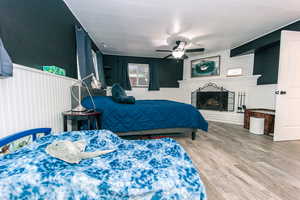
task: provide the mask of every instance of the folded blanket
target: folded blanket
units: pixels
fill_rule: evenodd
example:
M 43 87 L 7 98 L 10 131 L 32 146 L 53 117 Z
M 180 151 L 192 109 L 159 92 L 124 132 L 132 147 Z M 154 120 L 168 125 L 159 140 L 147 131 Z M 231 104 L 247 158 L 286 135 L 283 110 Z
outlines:
M 96 151 L 92 152 L 83 152 L 85 151 L 86 143 L 84 140 L 73 142 L 67 140 L 64 140 L 60 141 L 55 141 L 51 144 L 47 146 L 46 151 L 48 154 L 54 157 L 69 163 L 78 163 L 83 159 L 91 158 L 108 153 L 115 151 L 113 150 Z

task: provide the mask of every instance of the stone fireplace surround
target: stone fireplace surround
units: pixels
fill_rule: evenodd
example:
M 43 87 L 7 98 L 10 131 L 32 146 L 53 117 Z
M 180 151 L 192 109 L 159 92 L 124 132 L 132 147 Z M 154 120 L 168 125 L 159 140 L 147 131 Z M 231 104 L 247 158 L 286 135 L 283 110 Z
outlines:
M 204 86 L 209 83 L 214 83 L 219 86 L 225 88 L 230 91 L 234 92 L 237 94 L 240 92 L 246 92 L 246 97 L 245 102 L 246 106 L 251 107 L 255 106 L 256 103 L 254 101 L 257 99 L 262 98 L 256 91 L 258 87 L 257 84 L 257 79 L 262 75 L 253 75 L 249 76 L 227 77 L 214 77 L 196 78 L 192 78 L 180 81 L 179 82 L 181 90 L 184 94 L 185 103 L 191 103 L 191 93 L 199 88 Z M 205 110 L 200 110 L 200 111 L 208 121 L 216 121 L 235 124 L 243 125 L 244 114 L 240 113 L 237 113 L 237 101 L 238 96 L 239 95 L 235 95 L 235 112 L 228 112 Z

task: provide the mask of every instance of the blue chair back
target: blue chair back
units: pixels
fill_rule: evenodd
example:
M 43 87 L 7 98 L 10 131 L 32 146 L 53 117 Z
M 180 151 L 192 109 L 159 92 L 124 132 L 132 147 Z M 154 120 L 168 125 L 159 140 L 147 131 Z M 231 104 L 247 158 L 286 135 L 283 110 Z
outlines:
M 1 139 L 0 140 L 0 147 L 4 146 L 23 137 L 29 136 L 32 135 L 32 140 L 35 141 L 37 137 L 37 134 L 42 133 L 44 133 L 44 135 L 49 135 L 51 132 L 51 128 L 36 128 L 38 129 L 33 129 L 20 132 L 10 135 Z

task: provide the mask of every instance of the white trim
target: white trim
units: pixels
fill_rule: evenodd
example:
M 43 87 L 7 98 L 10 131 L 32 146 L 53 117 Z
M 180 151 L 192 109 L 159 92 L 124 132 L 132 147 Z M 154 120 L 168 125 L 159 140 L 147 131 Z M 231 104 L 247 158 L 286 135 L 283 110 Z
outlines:
M 44 71 L 37 69 L 32 68 L 17 64 L 16 65 L 14 62 L 13 67 L 16 68 L 23 70 L 32 72 L 42 74 L 49 76 L 53 76 L 59 78 L 67 80 L 76 81 L 78 80 L 76 79 L 64 76 L 58 75 L 45 71 Z
M 239 122 L 231 120 L 225 120 L 211 119 L 205 119 L 208 121 L 216 122 L 230 124 L 243 126 L 245 124 L 243 122 Z M 242 119 L 243 121 L 243 118 Z
M 200 83 L 198 84 L 205 82 L 221 82 L 219 81 L 226 82 L 235 82 L 240 85 L 241 81 L 253 81 L 255 84 L 256 86 L 256 82 L 259 77 L 261 77 L 261 75 L 252 75 L 250 76 L 245 76 L 227 77 L 210 77 L 196 78 L 192 78 L 184 80 L 181 80 L 177 82 L 181 85 L 179 86 L 183 86 L 183 84 L 192 83 Z

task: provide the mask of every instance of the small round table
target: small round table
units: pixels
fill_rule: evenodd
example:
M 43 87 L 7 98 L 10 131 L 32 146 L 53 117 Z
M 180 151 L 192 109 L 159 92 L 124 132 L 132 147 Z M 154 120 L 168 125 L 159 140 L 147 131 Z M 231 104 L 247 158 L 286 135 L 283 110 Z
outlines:
M 82 126 L 82 121 L 87 121 L 88 126 L 88 130 L 92 130 L 93 128 L 93 122 L 95 122 L 96 126 L 97 129 L 101 129 L 101 117 L 102 113 L 98 112 L 76 112 L 68 111 L 62 113 L 63 117 L 63 123 L 64 131 L 68 131 L 67 121 L 70 120 L 73 122 L 73 121 L 77 123 L 77 130 L 80 130 L 81 124 Z

